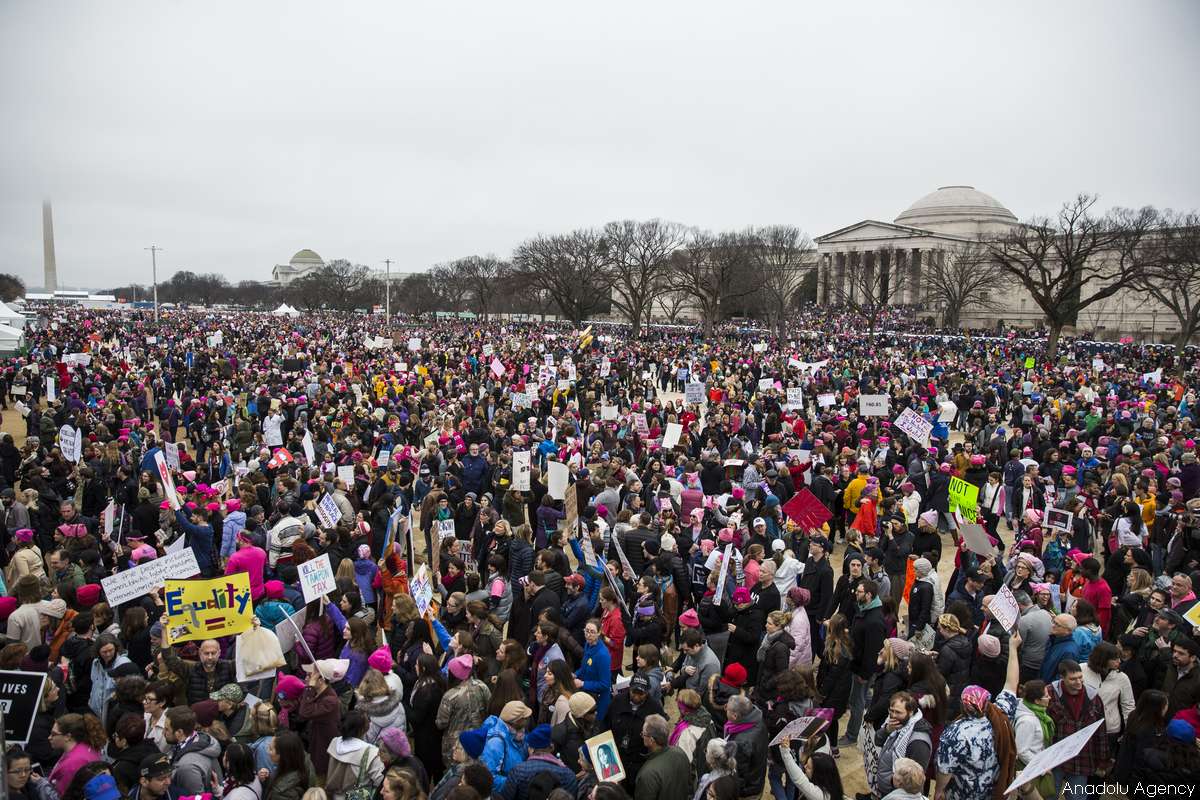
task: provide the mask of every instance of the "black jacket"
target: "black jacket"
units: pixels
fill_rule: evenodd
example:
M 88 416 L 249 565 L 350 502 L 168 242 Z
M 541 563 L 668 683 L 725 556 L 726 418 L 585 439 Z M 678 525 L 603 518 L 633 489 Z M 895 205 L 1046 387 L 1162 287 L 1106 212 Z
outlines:
M 765 700 L 774 700 L 775 682 L 778 676 L 789 669 L 791 651 L 795 644 L 795 640 L 785 628 L 779 632 L 779 637 L 769 644 L 760 666 L 757 689 L 759 697 Z
M 810 592 L 810 601 L 805 608 L 811 620 L 826 620 L 832 612 L 833 603 L 834 585 L 833 571 L 828 562 L 828 558 L 823 558 L 819 561 L 811 559 L 807 562 L 799 585 Z
M 655 714 L 664 715 L 664 710 L 661 704 L 648 695 L 643 705 L 635 709 L 630 700 L 628 688 L 614 698 L 607 712 L 607 718 L 618 748 L 619 754 L 628 774 L 627 780 L 636 784 L 636 774 L 648 756 L 642 735 L 642 728 L 646 717 Z
M 884 619 L 882 606 L 876 603 L 873 607 L 860 611 L 851 624 L 851 637 L 854 654 L 852 658 L 853 670 L 860 679 L 866 680 L 875 672 L 877 660 L 887 634 L 887 624 Z
M 758 707 L 753 707 L 746 719 L 739 719 L 738 723 L 754 723 L 754 727 L 727 737 L 736 746 L 738 797 L 742 798 L 751 797 L 758 798 L 763 791 L 768 762 L 768 745 L 769 741 L 767 727 L 761 711 Z
M 931 617 L 933 603 L 933 586 L 928 581 L 914 580 L 909 598 L 909 631 L 910 635 L 921 632 L 925 625 L 934 623 Z
M 227 684 L 236 682 L 236 671 L 233 661 L 217 660 L 212 673 L 207 673 L 199 663 L 191 671 L 188 679 L 187 690 L 187 699 L 190 704 L 210 699 L 210 694 L 216 691 Z
M 765 613 L 761 608 L 751 605 L 743 610 L 736 610 L 732 621 L 736 628 L 730 634 L 723 667 L 733 663 L 739 663 L 746 667 L 748 675 L 748 684 L 752 685 L 756 683 L 758 670 L 757 651 L 765 633 Z

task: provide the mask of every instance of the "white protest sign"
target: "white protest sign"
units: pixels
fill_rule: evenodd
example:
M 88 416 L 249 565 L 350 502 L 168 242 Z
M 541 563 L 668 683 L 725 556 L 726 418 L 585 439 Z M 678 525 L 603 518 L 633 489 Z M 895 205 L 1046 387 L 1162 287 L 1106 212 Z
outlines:
M 337 477 L 343 481 L 349 491 L 355 487 L 354 467 L 351 465 L 337 466 Z
M 152 592 L 163 586 L 166 579 L 187 579 L 199 575 L 200 570 L 192 549 L 181 549 L 111 576 L 101 578 L 101 582 L 107 602 L 114 607 Z
M 328 553 L 300 564 L 298 568 L 302 589 L 306 603 L 314 601 L 336 589 L 336 584 Z
M 423 618 L 428 610 L 433 598 L 433 589 L 426 566 L 421 564 L 410 586 L 410 591 L 419 615 Z
M 757 353 L 765 352 L 767 348 L 767 344 L 764 342 L 758 342 L 753 345 L 753 351 Z
M 832 407 L 836 402 L 836 393 L 822 393 L 818 395 L 818 405 L 823 408 Z
M 662 445 L 663 449 L 668 450 L 674 448 L 679 442 L 682 432 L 682 425 L 678 423 L 667 423 L 666 430 L 663 438 Z
M 391 450 L 381 449 L 376 458 L 376 464 L 378 468 L 384 468 L 389 464 L 390 460 Z
M 1058 530 L 1069 531 L 1073 531 L 1073 524 L 1074 512 L 1064 510 L 1055 508 L 1047 508 L 1045 512 L 1045 522 L 1047 527 Z
M 186 536 L 181 535 L 165 546 L 165 552 L 169 554 L 183 552 L 186 544 Z
M 927 369 L 925 365 L 917 365 L 915 372 L 917 378 L 923 380 L 927 379 L 928 374 Z
M 616 406 L 606 405 L 601 405 L 601 417 L 602 421 L 615 421 L 618 417 L 618 409 Z
M 859 395 L 859 412 L 861 416 L 870 417 L 880 417 L 889 415 L 889 396 L 879 394 L 875 395 Z
M 564 500 L 566 491 L 569 481 L 569 468 L 566 464 L 561 462 L 552 461 L 547 463 L 547 491 L 553 499 L 560 500 Z
M 317 464 L 317 461 L 311 433 L 306 430 L 303 438 L 302 439 L 302 446 L 309 465 Z
M 786 389 L 787 399 L 787 408 L 792 409 L 799 409 L 803 407 L 803 390 L 799 387 L 790 387 Z
M 705 394 L 705 384 L 698 382 L 692 382 L 685 385 L 685 401 L 689 404 L 699 404 L 704 402 Z
M 938 419 L 939 422 L 953 422 L 958 412 L 958 408 L 956 404 L 951 401 L 947 401 L 940 404 L 940 409 Z
M 74 454 L 76 438 L 78 433 L 76 429 L 68 425 L 63 425 L 60 429 L 58 434 L 59 442 L 59 447 L 64 457 L 75 462 Z
M 758 380 L 758 391 L 763 392 L 768 391 L 774 388 L 774 379 L 769 377 L 765 377 Z
M 633 418 L 638 435 L 642 437 L 647 437 L 650 431 L 645 413 L 633 413 Z
M 1101 718 L 1092 724 L 1043 749 L 1032 757 L 1026 767 L 1019 772 L 1005 791 L 1006 796 L 1018 788 L 1050 772 L 1055 768 L 1073 758 L 1085 747 L 1101 725 L 1105 724 L 1105 719 Z
M 422 341 L 419 337 L 410 337 L 407 342 L 407 349 L 411 352 L 416 352 L 421 349 Z
M 963 522 L 959 526 L 959 531 L 969 550 L 985 557 L 991 556 L 994 552 L 994 548 L 991 543 L 984 528 L 980 524 Z
M 895 427 L 907 434 L 915 441 L 927 443 L 933 427 L 932 423 L 910 408 L 906 408 L 894 422 Z
M 165 456 L 168 466 L 172 469 L 177 470 L 181 469 L 181 464 L 178 444 L 173 442 L 166 442 L 163 446 Z
M 611 540 L 613 548 L 616 552 L 623 569 L 623 575 L 627 573 L 631 574 L 635 577 L 630 563 L 619 541 L 619 537 L 614 535 Z
M 809 716 L 803 716 L 789 722 L 772 740 L 768 745 L 774 747 L 785 739 L 801 741 L 806 741 L 814 735 L 818 733 L 828 725 L 827 721 L 819 717 Z
M 714 602 L 718 607 L 723 600 L 724 596 L 724 588 L 728 573 L 730 563 L 732 559 L 733 543 L 731 542 L 727 544 L 721 559 L 720 571 L 715 589 Z
M 1103 372 L 1106 368 L 1103 358 L 1098 357 L 1094 357 L 1092 360 L 1092 370 Z
M 46 383 L 45 395 L 46 395 L 47 402 L 52 402 L 56 400 L 57 396 L 55 379 L 52 377 L 48 377 L 45 379 Z
M 1007 584 L 1003 584 L 1000 589 L 993 597 L 988 607 L 993 616 L 1007 632 L 1011 632 L 1015 627 L 1020 616 L 1020 610 L 1016 599 L 1011 589 Z
M 285 654 L 291 651 L 301 637 L 301 631 L 306 622 L 306 606 L 289 616 L 292 624 L 276 624 L 275 632 L 280 644 L 281 651 Z
M 439 539 L 444 540 L 455 537 L 455 524 L 453 519 L 436 520 Z
M 332 495 L 326 493 L 316 505 L 315 512 L 322 527 L 326 529 L 333 528 L 342 517 L 342 513 Z
M 116 511 L 116 506 L 115 501 L 110 501 L 102 513 L 103 532 L 111 535 L 114 527 Z
M 494 348 L 492 344 L 488 343 L 483 345 L 482 350 L 482 355 L 485 357 L 491 357 L 494 353 Z
M 530 487 L 531 471 L 531 452 L 527 451 L 514 451 L 512 455 L 512 489 L 519 491 L 529 491 Z
M 167 465 L 162 451 L 155 452 L 154 459 L 159 477 L 172 509 L 177 511 L 181 508 L 181 504 L 174 483 Z
M 601 361 L 599 371 L 600 377 L 608 377 L 611 372 L 611 361 L 605 356 Z
M 493 356 L 490 366 L 491 372 L 497 377 L 504 376 L 505 370 L 503 363 L 497 358 Z

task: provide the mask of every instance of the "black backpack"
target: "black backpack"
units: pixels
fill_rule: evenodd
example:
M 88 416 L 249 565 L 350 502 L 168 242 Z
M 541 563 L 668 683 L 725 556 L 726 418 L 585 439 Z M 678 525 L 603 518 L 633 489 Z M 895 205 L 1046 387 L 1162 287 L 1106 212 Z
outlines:
M 548 770 L 542 770 L 537 773 L 529 784 L 527 790 L 527 796 L 528 800 L 547 800 L 551 792 L 560 787 L 558 779 L 552 771 Z

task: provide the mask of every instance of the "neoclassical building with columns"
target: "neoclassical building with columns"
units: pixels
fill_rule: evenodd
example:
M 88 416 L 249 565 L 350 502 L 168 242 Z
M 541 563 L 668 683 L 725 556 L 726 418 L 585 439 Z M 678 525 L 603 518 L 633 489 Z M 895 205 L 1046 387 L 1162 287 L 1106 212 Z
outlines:
M 1016 216 L 992 197 L 970 186 L 955 185 L 941 187 L 919 199 L 890 223 L 876 220 L 865 220 L 817 237 L 817 299 L 820 304 L 836 304 L 844 297 L 858 298 L 867 282 L 850 278 L 862 264 L 868 275 L 881 272 L 868 283 L 880 288 L 883 295 L 892 297 L 897 304 L 920 305 L 927 300 L 921 269 L 946 257 L 946 253 L 984 237 L 1002 234 L 1018 223 Z M 888 284 L 901 274 L 905 277 L 900 292 L 890 291 Z

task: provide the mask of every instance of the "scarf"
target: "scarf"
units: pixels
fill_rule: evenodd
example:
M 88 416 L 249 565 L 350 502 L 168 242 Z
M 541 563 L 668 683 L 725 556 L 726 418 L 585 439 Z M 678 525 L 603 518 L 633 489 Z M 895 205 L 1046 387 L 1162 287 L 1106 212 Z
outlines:
M 903 756 L 906 752 L 909 741 L 915 729 L 915 724 L 924 718 L 919 708 L 910 718 L 903 727 L 896 732 L 895 746 L 894 751 L 898 757 Z
M 761 663 L 765 660 L 766 655 L 769 648 L 774 642 L 778 640 L 784 631 L 782 629 L 764 637 L 757 652 L 757 661 Z
M 725 738 L 753 729 L 755 726 L 755 722 L 726 722 L 724 726 L 723 731 Z
M 689 726 L 688 721 L 684 718 L 681 717 L 675 726 L 669 738 L 669 745 L 673 746 L 677 744 L 678 741 L 684 732 Z
M 1048 746 L 1053 741 L 1055 734 L 1055 724 L 1048 714 L 1045 708 L 1036 703 L 1032 703 L 1026 700 L 1022 702 L 1026 709 L 1033 713 L 1037 718 L 1041 724 L 1043 735 L 1043 745 Z

